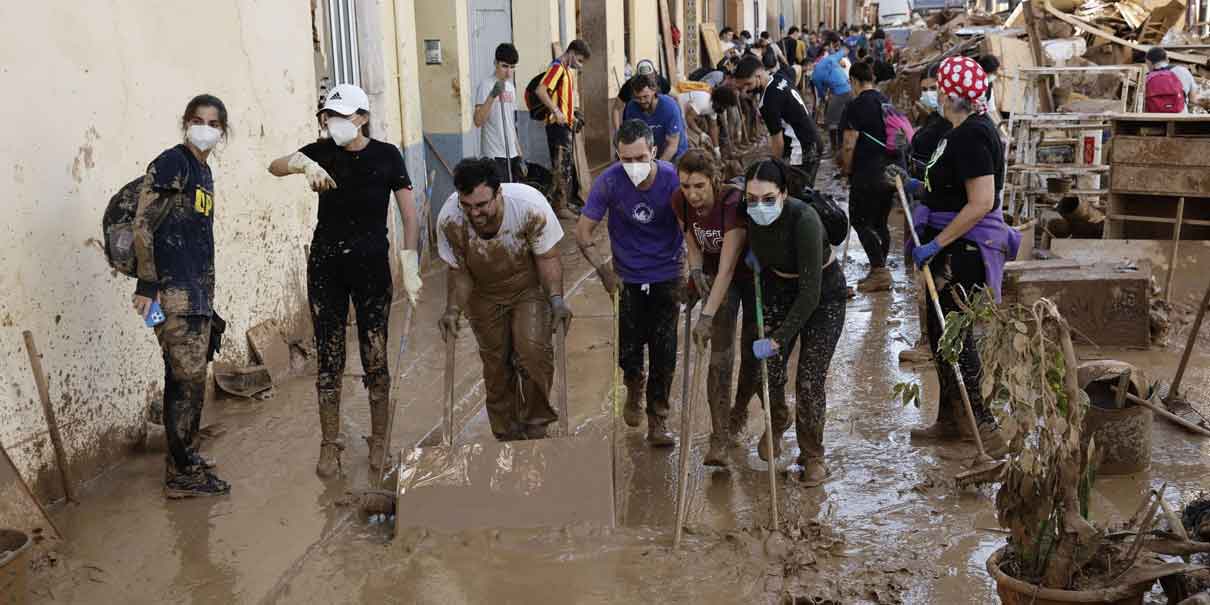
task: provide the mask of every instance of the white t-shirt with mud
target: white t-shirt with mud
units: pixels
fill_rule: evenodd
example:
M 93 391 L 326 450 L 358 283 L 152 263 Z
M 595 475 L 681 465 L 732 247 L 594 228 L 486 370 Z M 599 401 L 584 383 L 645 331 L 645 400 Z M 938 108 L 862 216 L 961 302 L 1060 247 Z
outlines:
M 481 129 L 481 156 L 492 158 L 511 158 L 519 156 L 516 135 L 515 117 L 517 109 L 516 96 L 516 89 L 512 81 L 506 81 L 504 90 L 496 100 Z M 493 76 L 482 81 L 476 90 L 475 105 L 481 105 L 486 103 L 498 79 Z
M 515 183 L 501 184 L 504 208 L 502 224 L 496 235 L 490 239 L 482 239 L 474 229 L 469 219 L 463 212 L 456 192 L 447 199 L 439 214 L 437 226 L 439 256 L 452 267 L 468 270 L 474 280 L 476 293 L 507 295 L 537 282 L 533 256 L 549 253 L 563 237 L 564 231 L 548 201 L 539 191 L 528 185 Z
M 687 108 L 692 107 L 695 112 L 698 116 L 707 117 L 713 116 L 714 112 L 711 101 L 711 94 L 707 92 L 695 90 L 678 94 L 677 99 L 682 109 L 682 115 L 688 115 Z

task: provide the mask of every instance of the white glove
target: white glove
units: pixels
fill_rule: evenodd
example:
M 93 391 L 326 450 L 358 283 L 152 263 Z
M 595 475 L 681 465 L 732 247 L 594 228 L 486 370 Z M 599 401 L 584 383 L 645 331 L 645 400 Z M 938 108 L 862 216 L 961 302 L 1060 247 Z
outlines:
M 321 192 L 337 188 L 337 184 L 322 166 L 301 152 L 296 152 L 288 159 L 288 169 L 293 173 L 304 173 L 312 190 L 317 192 Z
M 420 292 L 423 284 L 419 273 L 418 256 L 417 251 L 406 249 L 400 252 L 400 263 L 402 284 L 412 306 L 414 307 L 418 306 Z

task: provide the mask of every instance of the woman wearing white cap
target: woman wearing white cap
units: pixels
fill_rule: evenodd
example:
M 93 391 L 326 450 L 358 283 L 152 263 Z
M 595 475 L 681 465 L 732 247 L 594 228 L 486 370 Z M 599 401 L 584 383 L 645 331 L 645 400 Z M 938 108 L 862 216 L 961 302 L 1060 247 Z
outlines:
M 308 296 L 319 355 L 317 387 L 322 438 L 316 473 L 326 478 L 340 471 L 340 417 L 341 383 L 345 361 L 346 323 L 350 298 L 355 309 L 361 358 L 371 411 L 370 467 L 376 471 L 384 444 L 388 414 L 390 383 L 387 359 L 387 330 L 392 294 L 387 221 L 392 193 L 405 222 L 405 249 L 400 251 L 402 283 L 412 305 L 417 304 L 421 283 L 416 252 L 419 233 L 411 182 L 398 147 L 369 137 L 369 108 L 366 93 L 356 86 L 342 84 L 332 88 L 318 114 L 325 136 L 293 153 L 274 160 L 268 170 L 275 176 L 304 173 L 313 191 L 319 192 L 318 218 L 308 260 Z

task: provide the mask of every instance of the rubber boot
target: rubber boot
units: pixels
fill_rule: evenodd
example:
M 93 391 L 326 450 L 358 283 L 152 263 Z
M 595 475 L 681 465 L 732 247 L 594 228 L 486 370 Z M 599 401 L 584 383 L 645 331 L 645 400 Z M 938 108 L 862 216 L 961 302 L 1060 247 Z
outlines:
M 1008 453 L 1010 436 L 1003 434 L 1006 433 L 993 423 L 979 423 L 979 433 L 986 454 L 992 458 L 998 459 Z
M 762 435 L 758 444 L 758 455 L 761 460 L 768 462 L 770 459 L 768 448 L 768 433 L 766 430 Z M 775 460 L 780 457 L 782 451 L 783 431 L 774 431 L 773 448 L 773 454 L 772 459 Z
M 715 435 L 711 434 L 708 449 L 703 460 L 703 465 L 717 467 L 728 467 L 728 462 L 726 457 L 727 449 L 730 445 L 730 435 Z
M 339 389 L 318 389 L 320 423 L 322 436 L 320 453 L 316 468 L 317 475 L 326 478 L 339 474 L 341 469 L 340 456 L 344 446 L 340 440 L 340 402 L 341 394 Z
M 667 428 L 666 424 L 666 419 L 660 416 L 650 415 L 648 418 L 648 429 L 647 441 L 653 447 L 670 447 L 676 445 L 676 441 L 673 435 Z
M 371 435 L 365 438 L 368 446 L 369 466 L 372 472 L 377 473 L 381 471 L 380 464 L 386 444 L 385 439 L 388 421 L 390 398 L 390 392 L 389 379 L 378 381 L 368 387 L 368 396 L 370 408 L 371 428 Z
M 823 458 L 817 457 L 801 458 L 798 461 L 803 468 L 800 478 L 801 483 L 806 487 L 817 487 L 826 481 L 830 477 L 830 472 Z
M 729 446 L 734 447 L 742 446 L 742 439 L 747 427 L 749 417 L 747 407 L 736 406 L 731 409 L 728 420 L 729 426 Z
M 959 411 L 959 407 L 955 403 L 952 395 L 943 392 L 939 398 L 937 418 L 933 424 L 924 428 L 915 428 L 910 431 L 912 441 L 954 441 L 961 440 L 965 434 L 969 434 L 970 430 L 962 431 L 963 424 L 968 424 L 965 418 L 965 413 Z
M 873 268 L 867 277 L 864 281 L 860 281 L 857 287 L 857 291 L 863 293 L 869 293 L 886 291 L 890 290 L 893 284 L 893 277 L 889 269 L 885 267 Z
M 632 427 L 637 427 L 641 425 L 644 414 L 641 401 L 644 395 L 646 380 L 646 374 L 641 374 L 633 380 L 629 379 L 624 380 L 627 391 L 627 396 L 623 412 L 623 417 L 627 426 Z
M 709 447 L 703 459 L 703 464 L 707 466 L 727 467 L 726 450 L 728 445 L 732 439 L 730 428 L 730 421 L 727 402 L 724 397 L 719 397 L 714 401 L 710 401 L 710 408 L 712 431 L 709 443 Z

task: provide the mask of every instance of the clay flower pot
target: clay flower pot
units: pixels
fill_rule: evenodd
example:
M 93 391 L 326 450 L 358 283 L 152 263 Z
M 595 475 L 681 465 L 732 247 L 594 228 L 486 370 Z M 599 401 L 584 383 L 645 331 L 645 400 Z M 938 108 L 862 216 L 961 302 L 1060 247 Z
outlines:
M 1142 605 L 1143 596 L 1154 582 L 1153 580 L 1138 584 L 1113 586 L 1104 589 L 1077 591 L 1045 588 L 1019 580 L 1010 576 L 1001 569 L 1002 558 L 1006 549 L 1002 547 L 990 556 L 985 565 L 989 574 L 995 581 L 1002 605 L 1061 605 L 1071 603 L 1081 603 L 1111 605 Z

